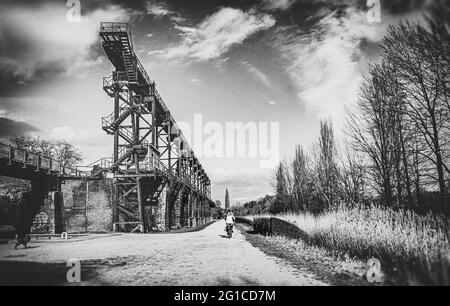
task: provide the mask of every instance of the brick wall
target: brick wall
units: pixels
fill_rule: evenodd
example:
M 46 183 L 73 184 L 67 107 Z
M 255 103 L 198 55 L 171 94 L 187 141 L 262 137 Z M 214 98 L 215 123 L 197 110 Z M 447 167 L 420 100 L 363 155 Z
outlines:
M 110 231 L 112 228 L 112 203 L 114 186 L 112 180 L 105 179 L 87 182 L 83 180 L 75 181 L 67 181 L 62 186 L 64 201 L 66 232 L 86 232 L 86 220 L 89 232 L 99 232 Z M 150 222 L 153 230 L 165 231 L 165 221 L 167 188 L 164 188 L 158 200 L 158 205 L 150 208 L 152 216 Z M 39 228 L 36 227 L 32 232 L 43 232 L 54 233 L 54 206 L 53 194 L 50 194 L 41 210 L 40 214 L 46 214 L 49 223 Z M 178 225 L 180 218 L 181 192 L 176 200 L 172 214 L 172 218 Z M 86 203 L 87 205 L 87 220 L 86 217 Z
M 112 199 L 113 185 L 112 180 L 105 179 L 96 181 L 67 181 L 62 186 L 62 190 L 64 198 L 66 232 L 84 232 L 86 229 L 86 222 L 88 231 L 95 232 L 109 231 L 111 229 L 112 215 L 111 207 Z M 54 232 L 54 217 L 53 194 L 51 194 L 46 202 L 41 212 L 46 213 L 49 219 L 49 232 Z M 86 216 L 86 204 L 87 206 L 87 219 Z

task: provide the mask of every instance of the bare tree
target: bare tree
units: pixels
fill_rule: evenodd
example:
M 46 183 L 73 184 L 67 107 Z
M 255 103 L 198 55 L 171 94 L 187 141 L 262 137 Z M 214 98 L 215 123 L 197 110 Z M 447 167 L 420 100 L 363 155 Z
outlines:
M 275 181 L 274 185 L 276 194 L 273 202 L 270 209 L 271 213 L 277 213 L 287 211 L 289 207 L 289 199 L 290 195 L 288 187 L 286 168 L 285 163 L 281 162 L 278 166 L 274 174 L 274 181 Z
M 339 179 L 341 188 L 339 197 L 342 201 L 344 203 L 349 206 L 356 206 L 363 202 L 365 197 L 366 181 L 364 160 L 364 156 L 361 154 L 352 150 L 347 145 L 345 153 L 340 157 L 341 165 L 339 173 Z
M 77 148 L 71 144 L 65 141 L 60 141 L 56 143 L 41 139 L 40 137 L 35 137 L 35 138 L 18 135 L 9 138 L 13 145 L 21 149 L 27 150 L 45 156 L 52 158 L 61 162 L 62 169 L 74 168 L 82 161 L 82 157 Z
M 310 209 L 309 205 L 311 197 L 311 183 L 312 183 L 310 170 L 309 167 L 309 159 L 302 146 L 297 145 L 295 155 L 292 164 L 293 188 L 293 201 L 297 210 L 303 210 Z
M 331 121 L 320 121 L 320 135 L 318 141 L 318 143 L 313 146 L 314 166 L 314 172 L 316 176 L 315 181 L 314 179 L 315 190 L 318 194 L 318 196 L 321 201 L 324 208 L 329 208 L 336 204 L 339 185 L 338 180 L 337 151 L 332 124 Z
M 395 69 L 399 81 L 405 94 L 405 101 L 407 105 L 407 113 L 420 137 L 418 140 L 424 143 L 426 150 L 417 152 L 434 165 L 436 172 L 434 178 L 438 185 L 442 204 L 446 199 L 445 175 L 450 173 L 448 162 L 448 155 L 449 141 L 447 132 L 449 127 L 448 96 L 447 88 L 448 84 L 448 68 L 443 65 L 450 51 L 449 45 L 440 38 L 437 33 L 423 27 L 406 23 L 390 27 L 384 41 L 384 56 Z
M 369 176 L 375 184 L 374 189 L 381 195 L 384 202 L 388 205 L 392 205 L 394 197 L 393 192 L 394 153 L 392 135 L 393 135 L 395 119 L 393 113 L 396 111 L 390 107 L 390 98 L 387 91 L 382 72 L 383 68 L 380 66 L 372 66 L 370 69 L 370 76 L 365 78 L 364 82 L 362 83 L 360 97 L 357 103 L 356 108 L 353 112 L 349 112 L 347 120 L 349 129 L 348 133 L 352 141 L 355 151 L 365 153 L 370 161 L 368 169 Z

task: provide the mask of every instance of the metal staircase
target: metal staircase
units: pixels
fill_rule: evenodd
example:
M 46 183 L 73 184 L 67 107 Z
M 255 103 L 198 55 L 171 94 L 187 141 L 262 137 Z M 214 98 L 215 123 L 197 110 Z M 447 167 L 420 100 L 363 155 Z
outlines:
M 117 161 L 115 161 L 112 167 L 113 169 L 117 169 L 119 165 L 120 165 L 125 161 L 128 159 L 130 159 L 133 153 L 133 149 L 129 149 L 126 147 L 121 147 L 121 148 L 119 151 L 119 156 Z
M 155 210 L 151 207 L 161 205 L 160 201 L 161 195 L 167 189 L 168 203 L 174 203 L 183 187 L 189 193 L 195 193 L 197 198 L 208 201 L 210 196 L 209 189 L 210 182 L 198 159 L 180 155 L 175 146 L 179 145 L 189 150 L 189 155 L 193 153 L 162 98 L 155 87 L 155 82 L 151 80 L 134 51 L 130 28 L 127 24 L 102 22 L 99 35 L 102 39 L 102 45 L 106 55 L 115 68 L 111 76 L 103 79 L 103 89 L 109 97 L 113 98 L 115 111 L 102 119 L 102 128 L 108 135 L 114 135 L 114 152 L 111 165 L 114 176 L 115 187 L 113 215 L 114 219 L 114 224 L 124 230 L 137 229 L 136 225 L 141 226 L 144 232 L 149 230 L 150 216 L 155 216 Z
M 128 35 L 122 35 L 121 37 L 120 35 L 120 40 L 122 47 L 122 54 L 126 73 L 128 81 L 131 84 L 137 84 L 137 66 L 136 57 L 132 49 L 131 43 L 130 43 Z
M 165 187 L 166 187 L 167 179 L 163 178 L 155 178 L 153 183 L 156 187 L 148 199 L 147 204 L 147 205 L 152 206 L 156 206 L 158 205 L 158 201 L 161 194 Z
M 122 106 L 120 109 L 119 115 L 117 119 L 115 119 L 115 114 L 114 112 L 107 116 L 102 118 L 102 128 L 109 134 L 114 134 L 114 133 L 119 127 L 121 123 L 125 121 L 132 113 L 137 111 L 138 107 L 136 106 L 128 107 L 130 106 Z

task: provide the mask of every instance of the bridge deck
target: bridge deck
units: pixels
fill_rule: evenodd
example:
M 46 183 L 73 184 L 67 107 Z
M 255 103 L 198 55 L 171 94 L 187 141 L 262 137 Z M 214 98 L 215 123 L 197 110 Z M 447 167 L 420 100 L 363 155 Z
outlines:
M 4 143 L 0 143 L 0 175 L 27 180 L 54 180 L 57 176 L 61 174 L 61 163 L 48 157 L 17 148 L 11 145 Z

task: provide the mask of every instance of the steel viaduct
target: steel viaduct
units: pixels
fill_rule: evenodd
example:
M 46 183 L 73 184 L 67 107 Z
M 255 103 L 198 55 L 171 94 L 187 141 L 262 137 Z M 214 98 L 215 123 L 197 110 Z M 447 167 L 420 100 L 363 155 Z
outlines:
M 104 51 L 114 68 L 112 75 L 103 78 L 103 89 L 113 101 L 113 112 L 102 119 L 102 129 L 108 134 L 113 136 L 113 155 L 109 158 L 103 158 L 95 165 L 73 169 L 64 169 L 59 161 L 8 145 L 0 143 L 0 175 L 18 178 L 30 181 L 32 187 L 23 210 L 16 225 L 16 233 L 26 233 L 30 231 L 32 221 L 49 192 L 54 192 L 55 216 L 55 232 L 60 233 L 65 230 L 63 217 L 64 211 L 61 185 L 67 180 L 89 180 L 109 178 L 114 181 L 114 194 L 112 204 L 112 230 L 117 231 L 132 231 L 151 232 L 149 221 L 158 206 L 164 205 L 165 217 L 165 228 L 170 230 L 173 226 L 192 227 L 204 224 L 210 217 L 210 209 L 215 204 L 210 200 L 211 183 L 209 178 L 156 88 L 155 83 L 148 75 L 134 51 L 130 26 L 124 23 L 101 22 L 99 34 Z M 165 199 L 165 203 L 161 203 L 161 198 Z

